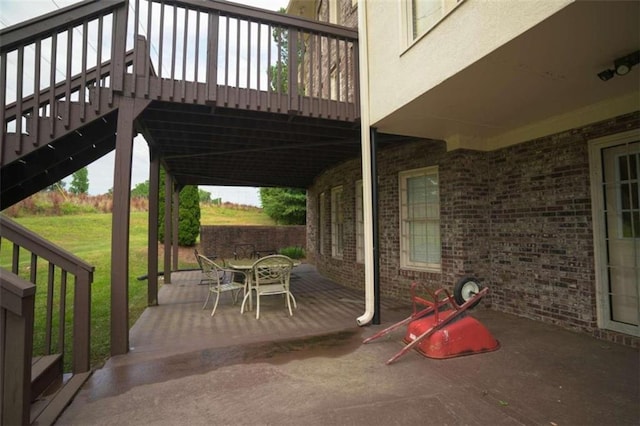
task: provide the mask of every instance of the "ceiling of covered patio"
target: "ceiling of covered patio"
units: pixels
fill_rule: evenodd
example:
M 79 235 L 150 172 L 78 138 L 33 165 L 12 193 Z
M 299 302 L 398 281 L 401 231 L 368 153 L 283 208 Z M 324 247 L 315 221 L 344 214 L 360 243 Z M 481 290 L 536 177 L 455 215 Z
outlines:
M 262 186 L 308 188 L 319 174 L 345 161 L 361 156 L 360 123 L 268 112 L 163 102 L 153 102 L 138 118 L 139 130 L 145 137 L 153 149 L 159 151 L 164 167 L 181 185 Z M 378 139 L 378 148 L 415 139 L 407 137 L 381 134 Z

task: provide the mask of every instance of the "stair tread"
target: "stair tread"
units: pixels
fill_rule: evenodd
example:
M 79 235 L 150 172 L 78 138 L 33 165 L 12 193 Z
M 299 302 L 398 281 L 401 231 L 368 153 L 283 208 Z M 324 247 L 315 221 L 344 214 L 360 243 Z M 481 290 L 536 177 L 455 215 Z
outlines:
M 32 360 L 32 367 L 31 380 L 32 382 L 41 375 L 44 371 L 57 362 L 62 358 L 62 354 L 54 354 L 35 357 Z
M 32 406 L 31 419 L 31 424 L 41 426 L 52 425 L 68 405 L 76 394 L 93 372 L 89 371 L 84 373 L 76 373 L 67 381 L 63 385 L 59 390 L 45 399 L 40 401 Z

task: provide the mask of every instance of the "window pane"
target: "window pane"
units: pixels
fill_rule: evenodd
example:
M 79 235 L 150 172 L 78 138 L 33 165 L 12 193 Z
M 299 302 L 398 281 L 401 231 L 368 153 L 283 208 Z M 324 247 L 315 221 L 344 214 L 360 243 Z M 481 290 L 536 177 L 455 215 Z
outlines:
M 412 0 L 413 31 L 414 38 L 420 35 L 436 24 L 443 14 L 441 0 Z
M 619 163 L 620 179 L 624 181 L 629 179 L 628 164 L 627 162 L 628 158 L 627 156 L 620 156 L 618 159 Z
M 411 262 L 427 262 L 427 228 L 425 223 L 419 223 L 411 222 L 409 225 L 410 253 L 410 258 Z
M 630 197 L 629 189 L 630 191 L 630 185 L 626 183 L 622 183 L 620 187 L 620 194 L 621 208 L 625 210 L 631 209 L 630 208 L 630 200 L 629 195 Z

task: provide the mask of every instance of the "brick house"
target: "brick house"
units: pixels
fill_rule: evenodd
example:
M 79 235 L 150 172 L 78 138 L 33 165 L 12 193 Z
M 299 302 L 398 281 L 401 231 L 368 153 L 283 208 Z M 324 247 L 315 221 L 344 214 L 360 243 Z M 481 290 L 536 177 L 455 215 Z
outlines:
M 492 289 L 486 302 L 493 309 L 531 318 L 627 345 L 638 346 L 640 307 L 640 189 L 640 68 L 637 63 L 640 46 L 640 4 L 636 2 L 503 2 L 410 0 L 363 2 L 352 0 L 291 0 L 287 13 L 354 27 L 360 14 L 361 69 L 366 61 L 368 95 L 362 90 L 363 121 L 381 133 L 408 136 L 413 140 L 379 150 L 376 155 L 379 228 L 379 275 L 381 296 L 408 297 L 409 284 L 415 280 L 449 288 L 462 276 L 473 275 Z M 355 158 L 319 175 L 308 191 L 307 247 L 310 260 L 328 277 L 352 287 L 365 288 L 363 178 L 361 159 Z

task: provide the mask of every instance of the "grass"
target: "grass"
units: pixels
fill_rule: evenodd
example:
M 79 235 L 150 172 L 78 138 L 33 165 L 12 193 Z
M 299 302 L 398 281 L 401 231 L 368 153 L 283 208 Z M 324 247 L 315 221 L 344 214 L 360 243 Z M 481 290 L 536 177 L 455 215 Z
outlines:
M 59 216 L 51 216 L 33 215 L 14 218 L 17 222 L 46 239 L 72 253 L 95 267 L 94 279 L 91 290 L 92 301 L 91 310 L 91 363 L 93 367 L 100 366 L 110 355 L 110 334 L 111 226 L 112 214 L 99 212 Z M 129 299 L 129 327 L 134 324 L 146 307 L 147 303 L 147 280 L 139 281 L 137 277 L 147 274 L 148 255 L 147 257 L 148 215 L 146 211 L 133 211 L 130 216 Z M 225 204 L 221 205 L 202 206 L 201 225 L 274 225 L 275 223 L 259 209 L 254 207 Z M 44 352 L 44 335 L 46 316 L 46 299 L 47 265 L 40 263 L 37 280 L 34 354 Z M 70 309 L 73 305 L 73 281 L 69 280 L 66 300 L 67 310 L 67 324 L 65 344 L 69 351 L 71 346 Z M 190 250 L 180 250 L 179 268 L 193 268 L 197 266 Z M 10 269 L 11 255 L 11 245 L 3 243 L 0 253 L 0 264 L 4 268 Z M 20 275 L 28 280 L 30 256 L 25 253 L 20 256 Z M 53 329 L 57 330 L 58 314 L 53 314 Z M 59 287 L 54 294 L 56 307 L 60 298 Z M 65 371 L 69 370 L 70 360 L 66 359 L 65 364 Z M 162 247 L 160 247 L 159 263 L 162 264 Z M 58 271 L 56 281 L 58 288 L 60 280 Z M 54 335 L 54 346 L 57 340 Z

